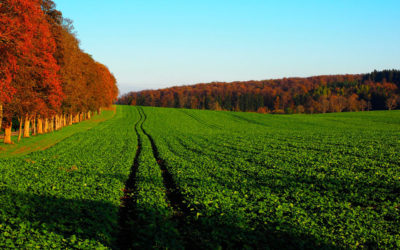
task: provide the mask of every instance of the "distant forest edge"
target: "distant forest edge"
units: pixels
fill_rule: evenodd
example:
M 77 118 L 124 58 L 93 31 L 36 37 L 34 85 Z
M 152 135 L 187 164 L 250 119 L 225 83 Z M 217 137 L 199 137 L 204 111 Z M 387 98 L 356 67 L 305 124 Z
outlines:
M 400 70 L 388 70 L 376 71 L 368 74 L 346 75 L 328 75 L 303 78 L 287 78 L 271 80 L 236 82 L 217 82 L 187 86 L 182 86 L 156 90 L 146 90 L 138 92 L 131 92 L 119 98 L 117 104 L 145 106 L 166 107 L 237 111 L 246 111 L 264 113 L 288 114 L 293 113 L 320 113 L 333 112 L 395 109 L 400 103 Z
M 65 126 L 90 118 L 93 112 L 99 113 L 102 107 L 107 107 L 117 100 L 118 90 L 115 78 L 106 66 L 96 61 L 88 54 L 81 50 L 71 20 L 62 17 L 62 13 L 56 9 L 55 3 L 50 0 L 1 0 L 0 5 L 0 133 L 3 126 L 5 131 L 4 142 L 10 144 L 13 126 L 19 128 L 19 140 L 22 135 L 28 137 L 32 134 L 41 134 L 60 129 Z

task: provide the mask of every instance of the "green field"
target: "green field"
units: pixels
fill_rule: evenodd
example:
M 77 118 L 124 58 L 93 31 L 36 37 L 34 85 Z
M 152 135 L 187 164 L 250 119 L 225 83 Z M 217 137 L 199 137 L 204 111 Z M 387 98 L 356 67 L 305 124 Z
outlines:
M 116 114 L 93 127 L 70 135 L 46 150 L 0 159 L 0 248 L 173 248 L 225 248 L 231 249 L 244 248 L 400 248 L 400 111 L 319 114 L 315 115 L 272 115 L 217 111 L 118 106 Z
M 99 115 L 94 115 L 92 119 L 81 122 L 72 126 L 68 126 L 63 128 L 62 130 L 56 131 L 38 136 L 34 136 L 29 138 L 25 138 L 21 141 L 17 143 L 13 144 L 4 144 L 0 145 L 0 158 L 7 158 L 15 156 L 27 155 L 28 154 L 40 150 L 44 150 L 54 145 L 68 137 L 72 136 L 77 133 L 86 131 L 94 127 L 99 123 L 112 118 L 115 113 L 115 110 L 105 110 Z M 13 136 L 12 139 L 13 142 L 17 142 L 19 136 Z

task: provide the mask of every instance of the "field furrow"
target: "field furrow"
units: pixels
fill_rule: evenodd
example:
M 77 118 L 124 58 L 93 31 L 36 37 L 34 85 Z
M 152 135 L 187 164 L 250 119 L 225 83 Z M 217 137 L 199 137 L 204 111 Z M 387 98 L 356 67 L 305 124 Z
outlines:
M 12 157 L 0 160 L 0 248 L 78 248 L 149 249 L 153 248 L 172 249 L 249 249 L 314 248 L 338 249 L 345 248 L 400 248 L 400 140 L 400 112 L 373 112 L 315 115 L 269 115 L 143 107 L 130 107 L 118 106 L 114 117 L 86 131 L 77 133 L 46 150 L 19 157 Z
M 143 108 L 148 116 L 146 129 L 152 136 L 160 155 L 188 204 L 196 211 L 196 220 L 192 222 L 200 235 L 199 242 L 202 247 L 238 248 L 267 246 L 275 248 L 286 247 L 322 247 L 326 248 L 357 247 L 397 246 L 399 238 L 398 233 L 400 229 L 394 223 L 399 217 L 399 152 L 400 146 L 397 140 L 399 119 L 398 113 L 393 113 L 393 120 L 383 123 L 375 118 L 376 113 L 338 114 L 307 116 L 279 116 L 191 110 L 184 111 L 201 117 L 200 119 L 222 125 L 223 130 L 211 128 L 181 111 L 170 109 Z
M 138 112 L 139 119 L 134 126 L 137 139 L 137 146 L 136 153 L 134 158 L 132 167 L 128 179 L 125 184 L 125 188 L 123 190 L 124 194 L 121 198 L 121 203 L 119 211 L 119 230 L 120 230 L 117 241 L 117 246 L 121 249 L 127 249 L 133 245 L 132 238 L 133 232 L 130 224 L 128 223 L 135 220 L 136 210 L 137 196 L 137 192 L 136 177 L 139 166 L 139 157 L 141 153 L 142 145 L 142 141 L 139 132 L 139 128 L 144 121 L 144 117 Z
M 128 177 L 137 148 L 137 140 L 133 125 L 138 117 L 133 109 L 118 106 L 116 115 L 111 119 L 100 124 L 90 130 L 78 133 L 60 142 L 47 150 L 35 152 L 25 156 L 11 158 L 0 161 L 0 248 L 40 248 L 45 249 L 56 248 L 109 248 L 115 246 L 118 232 L 118 213 L 120 205 L 120 198 L 123 194 L 122 190 Z
M 163 182 L 165 187 L 167 196 L 169 201 L 169 205 L 173 207 L 178 217 L 181 216 L 187 216 L 190 212 L 186 205 L 183 203 L 186 203 L 175 182 L 171 174 L 168 170 L 164 161 L 160 156 L 156 145 L 153 138 L 147 133 L 145 129 L 141 126 L 143 132 L 149 140 L 151 144 L 153 155 L 161 169 L 163 178 Z M 143 111 L 143 109 L 139 109 L 144 117 L 144 120 L 146 120 L 146 115 Z

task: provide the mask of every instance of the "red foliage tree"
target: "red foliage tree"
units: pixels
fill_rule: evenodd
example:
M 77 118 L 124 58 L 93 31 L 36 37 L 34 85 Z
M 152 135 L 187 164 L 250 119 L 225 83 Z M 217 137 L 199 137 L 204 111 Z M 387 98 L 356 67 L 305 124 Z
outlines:
M 317 113 L 350 111 L 376 109 L 392 108 L 392 105 L 387 106 L 388 100 L 391 96 L 400 94 L 400 71 L 393 70 L 361 75 L 339 75 L 319 76 L 304 78 L 287 78 L 271 80 L 224 83 L 222 82 L 185 86 L 156 90 L 150 90 L 129 93 L 123 96 L 117 102 L 121 104 L 131 104 L 148 106 L 179 107 L 205 109 L 219 109 L 235 111 L 246 111 L 259 112 L 265 110 L 274 113 L 289 113 L 298 112 Z
M 28 137 L 30 133 L 30 123 L 34 125 L 34 132 L 41 133 L 60 128 L 66 125 L 66 114 L 71 120 L 74 115 L 76 122 L 90 116 L 90 111 L 98 110 L 103 106 L 109 106 L 116 100 L 118 93 L 115 78 L 104 65 L 94 61 L 91 56 L 81 51 L 79 44 L 73 33 L 71 22 L 62 18 L 62 13 L 55 9 L 55 3 L 51 0 L 2 0 L 0 4 L 0 127 L 1 130 L 1 121 L 5 121 L 5 143 L 11 143 L 11 136 L 12 118 L 18 117 L 20 123 L 20 133 L 24 123 L 24 136 Z

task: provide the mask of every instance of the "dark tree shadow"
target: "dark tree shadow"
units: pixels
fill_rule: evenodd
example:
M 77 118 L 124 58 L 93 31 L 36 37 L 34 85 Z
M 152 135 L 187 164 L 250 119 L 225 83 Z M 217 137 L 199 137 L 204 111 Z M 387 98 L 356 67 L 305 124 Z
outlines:
M 182 220 L 164 213 L 164 211 L 149 207 L 139 206 L 135 211 L 134 219 L 128 222 L 132 228 L 132 249 L 164 248 L 175 249 L 213 249 L 217 248 L 228 249 L 311 249 L 320 248 L 331 249 L 335 247 L 320 242 L 311 236 L 296 233 L 276 231 L 277 225 L 271 225 L 267 226 L 257 225 L 251 230 L 247 226 L 240 225 L 241 219 L 227 216 L 222 217 L 214 216 L 201 216 L 197 218 L 195 214 L 191 214 Z M 22 230 L 18 225 L 23 224 L 27 225 L 29 229 L 40 232 L 46 241 L 46 234 L 51 232 L 61 236 L 65 241 L 58 242 L 62 248 L 74 248 L 77 241 L 84 242 L 85 240 L 91 242 L 91 246 L 102 245 L 117 250 L 117 240 L 119 231 L 118 222 L 118 211 L 119 207 L 107 202 L 88 200 L 67 199 L 53 196 L 22 193 L 2 188 L 0 192 L 1 204 L 3 213 L 0 217 L 0 224 L 11 225 L 15 231 Z M 24 241 L 14 242 L 16 248 L 24 248 Z M 9 223 L 13 220 L 15 224 Z
M 97 242 L 95 245 L 112 246 L 113 242 L 113 234 L 118 228 L 116 224 L 118 208 L 111 203 L 93 200 L 85 200 L 67 199 L 54 196 L 18 192 L 4 188 L 0 190 L 0 197 L 2 214 L 0 217 L 0 224 L 7 224 L 12 226 L 15 231 L 29 231 L 36 232 L 44 238 L 47 233 L 51 232 L 61 236 L 66 240 L 61 243 L 63 247 L 73 247 L 76 242 L 88 240 L 92 242 Z M 25 244 L 17 239 L 13 239 L 20 243 Z M 20 225 L 24 225 L 22 229 Z
M 209 216 L 207 217 L 201 217 L 197 219 L 191 218 L 187 218 L 187 223 L 184 227 L 184 237 L 188 237 L 184 247 L 187 249 L 338 249 L 338 247 L 319 241 L 315 237 L 302 233 L 296 233 L 295 230 L 277 231 L 279 224 L 268 225 L 254 224 L 252 230 L 247 226 L 240 225 L 240 218 L 225 216 L 221 218 Z M 232 223 L 234 221 L 237 223 Z

